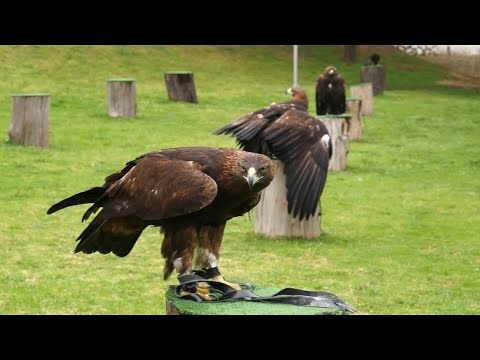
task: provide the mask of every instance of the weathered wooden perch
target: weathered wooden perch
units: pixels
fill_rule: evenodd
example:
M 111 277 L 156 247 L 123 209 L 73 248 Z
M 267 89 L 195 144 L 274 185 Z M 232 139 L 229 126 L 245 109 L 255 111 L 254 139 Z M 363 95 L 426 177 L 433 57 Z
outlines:
M 346 98 L 347 111 L 350 115 L 350 126 L 348 134 L 350 141 L 361 140 L 362 136 L 362 117 L 361 112 L 362 100 L 359 98 Z
M 110 117 L 136 117 L 136 85 L 134 79 L 111 79 L 107 81 L 107 110 Z
M 384 91 L 385 81 L 385 69 L 383 65 L 378 64 L 376 65 L 372 65 L 362 66 L 360 76 L 360 82 L 363 83 L 372 82 L 372 90 L 374 96 L 378 95 L 382 95 Z
M 221 301 L 205 302 L 198 302 L 187 299 L 178 298 L 175 294 L 174 289 L 170 288 L 166 291 L 165 297 L 166 315 L 341 315 L 340 311 L 335 309 L 307 306 L 299 306 L 276 303 L 255 302 L 247 301 L 234 301 L 228 302 Z M 279 291 L 281 289 L 262 286 L 254 283 L 254 293 L 260 296 L 269 296 Z M 232 279 L 227 278 L 230 282 Z
M 349 149 L 349 136 L 348 136 L 350 125 L 350 117 L 347 113 L 342 115 L 333 115 L 317 116 L 317 118 L 325 124 L 330 135 L 332 144 L 332 156 L 329 162 L 328 170 L 337 171 L 341 171 L 347 169 L 347 160 Z
M 319 198 L 319 205 L 314 215 L 301 221 L 288 213 L 287 193 L 286 184 L 286 177 L 284 173 L 284 164 L 279 160 L 273 160 L 276 167 L 276 174 L 273 180 L 267 188 L 262 191 L 260 203 L 254 208 L 255 216 L 255 232 L 271 237 L 288 236 L 298 236 L 308 238 L 314 238 L 320 236 L 321 230 L 320 231 L 321 216 L 318 215 L 320 204 Z
M 373 92 L 372 83 L 369 82 L 351 86 L 351 98 L 362 98 L 362 104 L 361 111 L 362 115 L 373 115 L 374 111 L 374 107 Z
M 49 124 L 50 102 L 50 94 L 19 94 L 17 95 L 12 95 L 12 99 L 11 122 L 9 130 L 9 136 L 11 140 L 20 145 L 44 147 L 48 147 L 49 141 Z
M 168 98 L 173 101 L 179 101 L 197 103 L 197 98 L 195 86 L 194 81 L 194 77 L 192 72 L 180 71 L 174 72 L 168 72 L 164 74 L 166 86 L 168 94 Z

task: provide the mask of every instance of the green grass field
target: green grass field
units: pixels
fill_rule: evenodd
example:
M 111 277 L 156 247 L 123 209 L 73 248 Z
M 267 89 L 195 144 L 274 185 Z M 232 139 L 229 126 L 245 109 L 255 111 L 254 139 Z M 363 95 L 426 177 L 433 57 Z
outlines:
M 0 199 L 0 314 L 165 314 L 164 293 L 177 279 L 162 281 L 161 237 L 157 229 L 147 228 L 129 256 L 73 254 L 76 238 L 84 228 L 80 218 L 88 206 L 71 207 L 53 215 L 45 215 L 49 206 L 70 195 L 102 183 L 105 176 L 121 168 L 125 162 L 141 154 L 158 148 L 197 145 L 232 147 L 236 145 L 231 137 L 210 135 L 214 130 L 246 113 L 271 103 L 289 99 L 283 92 L 292 84 L 292 46 L 0 46 Z M 246 215 L 228 222 L 219 266 L 226 277 L 240 279 L 275 288 L 292 287 L 333 292 L 358 309 L 359 314 L 479 314 L 480 307 L 480 96 L 475 91 L 442 87 L 435 84 L 448 77 L 440 66 L 385 49 L 383 59 L 387 67 L 387 88 L 384 95 L 375 98 L 375 115 L 364 118 L 363 141 L 351 144 L 347 172 L 329 173 L 322 199 L 322 236 L 313 240 L 294 238 L 270 239 L 254 234 L 251 218 Z M 49 148 L 21 147 L 8 141 L 12 93 L 48 92 L 51 96 Z M 311 99 L 310 112 L 314 113 L 314 86 L 316 78 L 327 65 L 335 64 L 349 86 L 359 82 L 359 67 L 370 55 L 371 49 L 360 49 L 358 63 L 348 66 L 341 62 L 342 46 L 299 46 L 299 81 Z M 106 80 L 119 77 L 134 78 L 137 83 L 137 117 L 133 119 L 111 119 L 106 114 Z M 193 70 L 199 104 L 168 102 L 163 76 L 164 71 Z

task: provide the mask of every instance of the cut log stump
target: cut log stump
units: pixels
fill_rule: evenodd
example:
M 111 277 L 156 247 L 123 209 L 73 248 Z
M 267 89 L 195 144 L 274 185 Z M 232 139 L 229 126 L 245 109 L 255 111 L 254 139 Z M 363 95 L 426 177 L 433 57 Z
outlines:
M 374 65 L 362 66 L 360 76 L 360 82 L 363 83 L 368 83 L 368 82 L 372 83 L 372 90 L 374 96 L 378 95 L 382 95 L 384 91 L 385 81 L 385 69 L 383 65 L 378 64 Z
M 373 115 L 374 111 L 374 107 L 373 92 L 372 83 L 369 82 L 351 86 L 351 98 L 362 98 L 362 104 L 361 111 L 362 115 L 367 115 L 365 116 Z
M 107 111 L 109 116 L 114 117 L 136 117 L 136 85 L 134 79 L 109 79 L 107 82 Z
M 361 112 L 362 100 L 359 98 L 346 98 L 347 111 L 351 117 L 350 118 L 350 125 L 348 133 L 349 139 L 351 141 L 357 141 L 361 140 L 362 136 L 362 116 Z
M 268 303 L 245 301 L 219 302 L 218 301 L 206 302 L 198 302 L 187 299 L 178 298 L 175 294 L 173 289 L 170 288 L 166 293 L 165 297 L 166 307 L 166 315 L 341 315 L 341 311 L 330 308 L 326 308 L 306 306 L 300 306 L 277 303 Z M 269 296 L 276 293 L 281 289 L 254 284 L 254 294 L 261 296 Z
M 50 103 L 50 94 L 14 94 L 12 97 L 11 120 L 9 131 L 9 136 L 12 141 L 20 145 L 43 147 L 48 147 L 49 143 L 49 125 Z
M 195 86 L 194 81 L 194 77 L 192 72 L 182 71 L 177 71 L 173 72 L 168 72 L 164 74 L 165 81 L 168 95 L 168 98 L 173 101 L 189 102 L 194 103 L 198 103 L 197 98 Z
M 325 124 L 330 135 L 332 144 L 332 155 L 329 162 L 328 171 L 341 171 L 347 169 L 347 161 L 349 149 L 349 137 L 348 135 L 351 121 L 349 114 L 342 114 L 340 115 L 333 115 L 317 116 L 317 118 Z
M 287 193 L 286 184 L 286 177 L 284 173 L 284 164 L 279 160 L 273 160 L 276 167 L 276 174 L 273 180 L 267 188 L 262 191 L 260 203 L 254 208 L 255 218 L 255 232 L 269 237 L 292 236 L 297 236 L 307 238 L 315 238 L 320 236 L 321 232 L 320 228 L 321 218 L 319 215 L 320 199 L 315 214 L 307 219 L 300 221 L 298 217 L 294 218 L 288 211 Z

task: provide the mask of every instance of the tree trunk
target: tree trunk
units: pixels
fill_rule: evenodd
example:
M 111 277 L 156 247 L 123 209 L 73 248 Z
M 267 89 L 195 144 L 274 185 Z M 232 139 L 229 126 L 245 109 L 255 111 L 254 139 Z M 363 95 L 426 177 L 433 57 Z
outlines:
M 349 64 L 353 63 L 356 59 L 356 45 L 344 45 L 344 61 L 348 64 Z
M 362 136 L 362 117 L 361 112 L 362 100 L 359 98 L 351 98 L 346 100 L 347 109 L 347 113 L 349 113 L 351 117 L 350 118 L 350 126 L 348 134 L 350 141 L 361 140 Z
M 197 103 L 197 99 L 194 81 L 193 73 L 189 72 L 168 72 L 164 74 L 164 76 L 169 99 L 175 101 L 179 101 Z
M 361 71 L 360 78 L 360 82 L 363 83 L 371 82 L 372 84 L 373 96 L 382 95 L 384 91 L 385 81 L 385 69 L 383 65 L 371 65 L 367 66 L 362 66 Z
M 261 200 L 254 210 L 255 214 L 255 232 L 271 237 L 288 236 L 298 236 L 306 238 L 315 238 L 320 236 L 320 228 L 321 218 L 318 214 L 318 208 L 320 205 L 320 200 L 314 215 L 301 221 L 289 214 L 287 208 L 288 204 L 287 200 L 286 177 L 284 173 L 284 164 L 279 160 L 274 160 L 276 168 L 276 174 L 273 180 L 267 188 L 262 191 Z
M 111 79 L 107 81 L 107 110 L 110 117 L 136 117 L 136 89 L 135 80 L 131 79 Z
M 340 117 L 341 116 L 335 117 L 331 115 L 323 117 L 319 117 L 325 124 L 331 138 L 332 146 L 332 155 L 329 162 L 328 171 L 341 171 L 347 169 L 347 160 L 349 148 L 349 139 L 348 134 L 350 126 L 350 119 L 344 116 Z
M 351 98 L 361 98 L 362 102 L 361 110 L 361 114 L 366 116 L 373 115 L 374 111 L 374 105 L 373 92 L 372 83 L 369 82 L 351 86 Z
M 11 122 L 9 130 L 9 136 L 11 140 L 20 145 L 44 147 L 48 147 L 49 141 L 49 124 L 50 102 L 50 95 L 46 94 L 21 94 L 12 96 L 12 105 Z

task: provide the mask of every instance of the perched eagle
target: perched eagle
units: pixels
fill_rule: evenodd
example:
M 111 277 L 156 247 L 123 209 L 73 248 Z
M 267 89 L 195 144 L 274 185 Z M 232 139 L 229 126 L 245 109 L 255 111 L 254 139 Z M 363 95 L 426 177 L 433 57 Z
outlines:
M 243 150 L 267 155 L 271 157 L 271 153 L 264 139 L 265 137 L 264 131 L 274 122 L 289 110 L 296 109 L 303 111 L 308 111 L 308 99 L 304 89 L 297 87 L 287 89 L 287 93 L 292 96 L 291 100 L 287 102 L 277 103 L 273 103 L 267 107 L 255 111 L 244 116 L 233 122 L 228 124 L 214 132 L 215 135 L 224 134 L 230 134 L 235 137 L 239 146 Z
M 258 110 L 228 124 L 214 132 L 214 134 L 230 134 L 236 138 L 238 143 L 242 149 L 264 154 L 271 157 L 276 157 L 284 163 L 285 167 L 288 208 L 288 212 L 301 220 L 307 219 L 315 213 L 327 176 L 329 160 L 332 154 L 331 140 L 327 129 L 323 123 L 308 114 L 308 101 L 303 89 L 295 88 L 286 91 L 293 95 L 293 99 L 288 103 L 274 104 L 268 107 Z
M 373 64 L 373 65 L 377 65 L 379 63 L 380 59 L 380 55 L 376 53 L 375 53 L 371 55 L 370 59 Z
M 160 226 L 165 234 L 160 251 L 165 259 L 164 279 L 168 278 L 174 269 L 181 275 L 193 272 L 193 264 L 203 269 L 215 268 L 220 255 L 220 248 L 226 223 L 231 218 L 242 215 L 252 209 L 259 202 L 261 190 L 268 186 L 274 176 L 275 168 L 271 159 L 266 156 L 235 149 L 227 149 L 204 147 L 186 147 L 159 150 L 142 155 L 127 163 L 123 169 L 105 178 L 105 183 L 101 186 L 95 187 L 62 200 L 48 209 L 47 214 L 75 205 L 93 203 L 83 216 L 82 221 L 87 220 L 90 215 L 102 209 L 79 236 L 75 252 L 93 253 L 98 251 L 104 255 L 111 252 L 120 257 L 128 255 L 144 229 L 149 225 Z M 219 272 L 216 280 L 225 281 Z M 195 248 L 197 257 L 194 259 Z
M 317 115 L 336 115 L 345 113 L 346 106 L 345 85 L 344 79 L 338 74 L 336 68 L 333 66 L 327 66 L 322 75 L 318 77 L 316 84 L 316 109 Z

